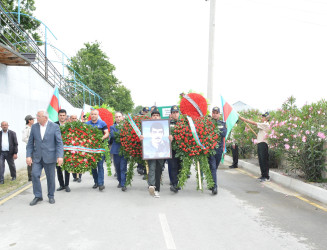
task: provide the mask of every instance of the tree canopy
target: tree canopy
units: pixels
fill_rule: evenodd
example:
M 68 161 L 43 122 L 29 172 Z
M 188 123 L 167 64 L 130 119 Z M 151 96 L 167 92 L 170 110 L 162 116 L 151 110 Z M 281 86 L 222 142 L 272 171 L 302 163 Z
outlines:
M 104 100 L 105 103 L 117 110 L 121 111 L 125 113 L 132 111 L 134 104 L 131 95 L 130 91 L 119 81 L 113 73 L 115 69 L 116 69 L 114 65 L 110 63 L 108 56 L 101 50 L 99 42 L 95 41 L 94 43 L 84 43 L 85 47 L 81 48 L 74 57 L 71 58 L 72 61 L 70 66 L 82 77 L 81 81 L 91 89 L 101 96 Z
M 21 15 L 20 18 L 20 26 L 32 36 L 35 41 L 41 41 L 41 36 L 37 33 L 36 29 L 37 30 L 41 23 L 38 21 L 30 17 L 26 16 L 27 15 L 34 17 L 33 13 L 36 9 L 34 0 L 21 0 L 20 7 L 20 13 L 23 14 L 27 14 L 25 15 Z M 17 0 L 1 0 L 1 2 L 7 10 L 9 12 L 18 12 L 18 5 Z M 16 14 L 12 14 L 15 18 L 15 20 L 18 20 L 18 15 Z

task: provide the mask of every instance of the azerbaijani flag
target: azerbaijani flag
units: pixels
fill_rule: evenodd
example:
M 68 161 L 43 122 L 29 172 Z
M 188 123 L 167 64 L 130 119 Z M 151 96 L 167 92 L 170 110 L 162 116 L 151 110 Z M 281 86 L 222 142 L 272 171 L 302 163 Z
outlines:
M 53 122 L 59 121 L 58 120 L 58 112 L 61 108 L 59 98 L 59 92 L 58 87 L 55 87 L 54 93 L 52 97 L 49 105 L 47 111 L 49 115 L 49 119 Z
M 225 139 L 226 141 L 233 127 L 237 121 L 239 117 L 239 115 L 232 107 L 229 103 L 225 102 L 225 101 L 221 95 L 222 109 L 223 119 L 226 124 L 227 129 L 227 133 Z

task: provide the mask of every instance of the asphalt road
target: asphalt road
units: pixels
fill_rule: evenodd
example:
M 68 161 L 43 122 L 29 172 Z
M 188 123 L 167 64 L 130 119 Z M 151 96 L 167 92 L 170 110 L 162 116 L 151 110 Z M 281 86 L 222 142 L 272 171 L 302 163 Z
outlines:
M 105 176 L 105 191 L 92 190 L 93 180 L 89 174 L 83 175 L 81 183 L 71 182 L 71 192 L 60 191 L 55 193 L 56 204 L 50 205 L 46 196 L 46 181 L 42 182 L 44 200 L 32 208 L 29 203 L 33 198 L 32 188 L 28 189 L 0 206 L 0 249 L 143 249 L 284 249 L 327 249 L 327 212 L 297 198 L 295 194 L 271 182 L 262 185 L 250 174 L 238 169 L 229 170 L 225 165 L 218 170 L 219 192 L 217 196 L 212 196 L 210 190 L 196 191 L 195 171 L 188 181 L 185 188 L 177 194 L 170 192 L 167 168 L 164 173 L 161 197 L 156 199 L 148 194 L 146 182 L 137 173 L 131 186 L 124 192 L 117 188 L 117 181 L 112 177 Z

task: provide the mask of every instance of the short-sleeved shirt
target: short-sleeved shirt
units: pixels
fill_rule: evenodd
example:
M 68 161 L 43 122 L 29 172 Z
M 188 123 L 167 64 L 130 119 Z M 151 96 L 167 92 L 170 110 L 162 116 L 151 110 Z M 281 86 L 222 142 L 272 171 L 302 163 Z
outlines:
M 90 125 L 94 127 L 96 127 L 104 133 L 105 130 L 108 130 L 107 124 L 103 121 L 98 119 L 96 123 L 93 123 L 92 120 L 89 121 L 84 124 Z
M 259 143 L 263 142 L 268 143 L 267 140 L 267 133 L 269 129 L 269 123 L 267 122 L 263 122 L 265 123 L 257 123 L 257 128 L 258 126 L 259 130 L 257 137 L 257 143 Z

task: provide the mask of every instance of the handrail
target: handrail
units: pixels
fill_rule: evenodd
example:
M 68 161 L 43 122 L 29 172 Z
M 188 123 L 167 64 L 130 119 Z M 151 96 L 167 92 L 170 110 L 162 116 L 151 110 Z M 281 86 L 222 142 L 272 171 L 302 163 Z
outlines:
M 31 37 L 15 20 L 14 16 L 7 11 L 0 0 L 0 42 L 6 45 L 19 53 L 36 53 L 35 60 L 30 66 L 53 87 L 57 86 L 61 95 L 71 104 L 76 107 L 82 108 L 86 98 L 90 100 L 90 105 L 101 105 L 103 99 L 96 93 L 74 77 L 74 81 L 70 81 L 62 76 L 62 75 L 41 50 L 35 41 Z

